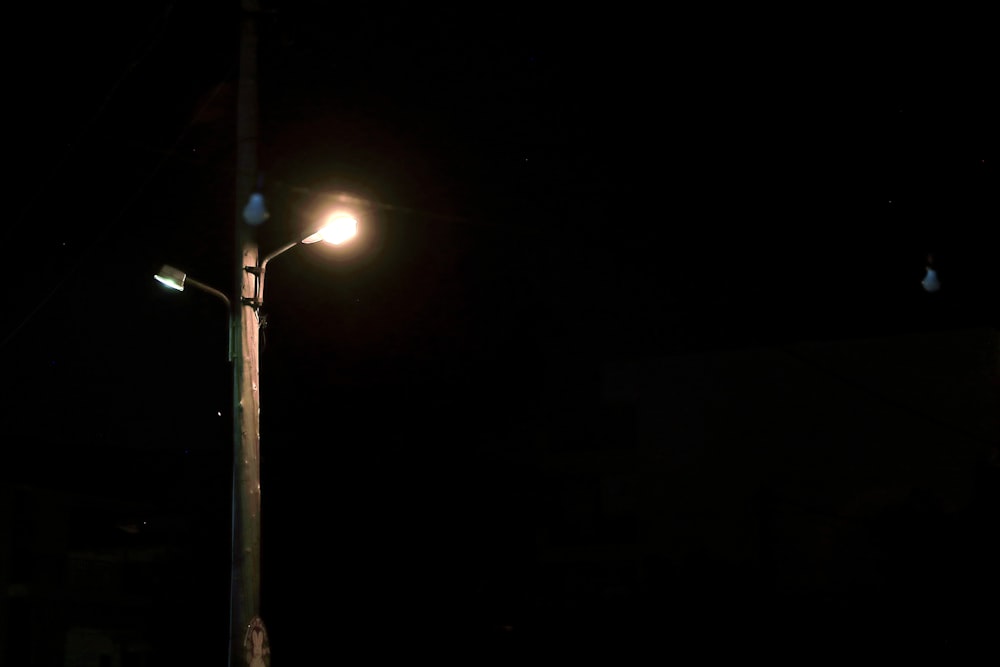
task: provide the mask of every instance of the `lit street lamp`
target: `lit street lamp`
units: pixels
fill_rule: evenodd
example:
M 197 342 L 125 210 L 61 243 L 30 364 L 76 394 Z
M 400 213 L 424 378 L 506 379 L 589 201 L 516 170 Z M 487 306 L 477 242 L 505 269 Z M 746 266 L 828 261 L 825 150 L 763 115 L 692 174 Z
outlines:
M 320 241 L 324 241 L 333 245 L 341 245 L 357 235 L 357 220 L 351 213 L 343 211 L 336 211 L 328 216 L 325 223 L 321 229 L 299 241 L 289 243 L 268 254 L 259 262 L 256 302 L 258 309 L 263 303 L 263 292 L 264 274 L 268 263 L 274 258 L 299 244 L 309 245 Z M 246 267 L 247 271 L 254 273 L 250 268 Z
M 225 294 L 218 290 L 187 276 L 187 274 L 174 267 L 165 264 L 161 269 L 159 273 L 155 274 L 154 278 L 163 284 L 178 291 L 183 291 L 186 285 L 190 285 L 194 287 L 214 295 L 223 300 L 228 308 L 230 305 L 230 300 Z
M 239 299 L 231 299 L 219 290 L 194 280 L 175 267 L 165 266 L 153 277 L 166 286 L 181 292 L 187 284 L 224 300 L 230 313 L 230 361 L 233 362 L 234 437 L 233 472 L 230 628 L 230 664 L 236 664 L 253 633 L 257 633 L 254 643 L 259 646 L 266 641 L 266 632 L 260 616 L 260 574 L 261 552 L 260 526 L 259 407 L 259 310 L 262 306 L 265 271 L 270 261 L 299 244 L 307 245 L 322 241 L 338 246 L 356 236 L 358 223 L 355 217 L 347 211 L 336 211 L 328 216 L 322 228 L 300 240 L 289 243 L 260 258 L 255 244 L 243 231 L 237 275 Z M 253 227 L 269 218 L 260 194 L 254 192 L 243 212 L 244 220 Z
M 165 264 L 158 273 L 154 275 L 155 279 L 166 286 L 179 291 L 183 291 L 186 284 L 213 295 L 224 302 L 229 318 L 227 326 L 229 339 L 229 348 L 228 353 L 230 362 L 232 358 L 232 339 L 233 333 L 232 329 L 231 304 L 229 297 L 219 290 L 187 276 L 185 272 Z

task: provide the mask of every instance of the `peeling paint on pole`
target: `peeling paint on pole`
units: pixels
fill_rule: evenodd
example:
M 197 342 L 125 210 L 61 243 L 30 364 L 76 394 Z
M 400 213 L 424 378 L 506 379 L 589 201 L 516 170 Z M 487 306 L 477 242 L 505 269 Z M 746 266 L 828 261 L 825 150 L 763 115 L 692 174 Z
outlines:
M 270 646 L 263 620 L 255 616 L 248 625 L 243 644 L 246 664 L 250 667 L 270 667 Z

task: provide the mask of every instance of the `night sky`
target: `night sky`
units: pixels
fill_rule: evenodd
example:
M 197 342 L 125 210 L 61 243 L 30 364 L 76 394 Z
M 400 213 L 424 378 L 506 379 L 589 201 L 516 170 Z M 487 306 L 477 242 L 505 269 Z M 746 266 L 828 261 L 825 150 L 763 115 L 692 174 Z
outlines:
M 304 656 L 339 616 L 346 633 L 380 638 L 482 633 L 519 613 L 497 583 L 530 570 L 537 509 L 523 492 L 528 475 L 509 448 L 550 412 L 586 393 L 604 363 L 998 326 L 1000 281 L 992 232 L 997 220 L 997 46 L 982 15 L 753 12 L 517 3 L 482 9 L 273 0 L 259 22 L 260 185 L 273 215 L 258 231 L 264 253 L 305 234 L 330 197 L 343 192 L 362 200 L 361 235 L 353 247 L 296 247 L 268 266 L 261 351 L 261 423 L 265 617 L 289 656 Z M 151 277 L 165 263 L 229 294 L 233 280 L 239 3 L 182 1 L 12 10 L 7 27 L 24 39 L 5 43 L 6 154 L 0 345 L 6 478 L 67 486 L 133 502 L 147 514 L 110 521 L 139 521 L 198 547 L 203 557 L 183 565 L 190 624 L 227 628 L 232 394 L 224 306 L 206 293 L 167 291 Z M 931 295 L 920 286 L 930 255 L 945 287 Z

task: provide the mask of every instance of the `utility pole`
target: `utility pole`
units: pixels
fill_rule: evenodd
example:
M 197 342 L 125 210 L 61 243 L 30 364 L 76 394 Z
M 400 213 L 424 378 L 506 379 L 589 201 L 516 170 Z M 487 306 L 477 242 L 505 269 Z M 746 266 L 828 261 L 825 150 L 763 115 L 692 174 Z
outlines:
M 237 154 L 235 196 L 236 253 L 235 292 L 237 298 L 232 301 L 233 351 L 233 488 L 229 665 L 270 664 L 265 628 L 260 620 L 261 512 L 259 442 L 259 350 L 256 300 L 258 252 L 255 230 L 243 220 L 243 208 L 253 190 L 257 176 L 258 104 L 257 77 L 257 16 L 259 9 L 257 0 L 241 0 L 240 68 L 237 95 Z

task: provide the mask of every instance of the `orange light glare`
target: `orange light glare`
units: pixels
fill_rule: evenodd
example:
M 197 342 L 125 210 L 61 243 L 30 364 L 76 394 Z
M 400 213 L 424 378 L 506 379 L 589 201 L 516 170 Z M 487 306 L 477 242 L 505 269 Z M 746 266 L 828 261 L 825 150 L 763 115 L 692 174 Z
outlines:
M 302 243 L 307 244 L 314 243 L 321 240 L 334 245 L 339 245 L 353 238 L 357 233 L 358 222 L 352 215 L 345 213 L 334 213 L 327 220 L 324 226 L 317 232 L 303 239 Z

